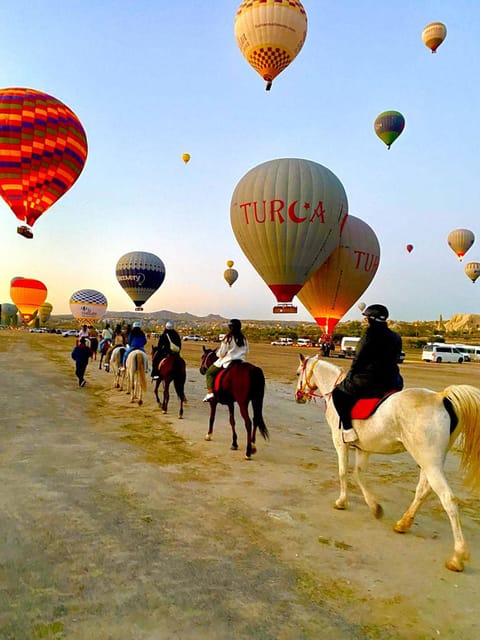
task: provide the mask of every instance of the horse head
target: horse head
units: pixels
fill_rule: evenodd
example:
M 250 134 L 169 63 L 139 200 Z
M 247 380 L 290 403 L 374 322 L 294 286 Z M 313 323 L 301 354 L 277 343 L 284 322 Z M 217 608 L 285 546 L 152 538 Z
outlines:
M 309 357 L 305 357 L 300 353 L 300 363 L 297 372 L 297 381 L 295 397 L 297 402 L 302 404 L 315 397 L 326 397 L 330 395 L 336 385 L 343 378 L 344 374 L 342 370 L 338 367 L 325 360 L 320 359 L 317 355 Z
M 202 375 L 205 375 L 206 371 L 209 367 L 217 358 L 215 349 L 206 348 L 205 346 L 202 346 L 203 352 L 200 366 L 199 370 Z

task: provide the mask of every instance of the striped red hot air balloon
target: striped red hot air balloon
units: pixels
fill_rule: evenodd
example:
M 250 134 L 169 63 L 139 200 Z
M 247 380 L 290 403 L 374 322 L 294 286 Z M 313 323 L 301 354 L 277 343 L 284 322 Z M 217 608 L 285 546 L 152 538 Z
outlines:
M 47 287 L 40 281 L 35 279 L 19 277 L 11 281 L 10 290 L 10 297 L 22 315 L 25 322 L 29 322 L 34 314 L 45 301 L 47 296 Z
M 7 88 L 0 90 L 0 194 L 17 218 L 30 226 L 74 184 L 83 169 L 87 155 L 87 141 L 85 132 L 80 122 L 71 109 L 57 99 L 45 93 L 33 89 L 23 88 Z M 20 234 L 30 238 L 34 235 L 27 226 L 23 225 L 17 229 Z

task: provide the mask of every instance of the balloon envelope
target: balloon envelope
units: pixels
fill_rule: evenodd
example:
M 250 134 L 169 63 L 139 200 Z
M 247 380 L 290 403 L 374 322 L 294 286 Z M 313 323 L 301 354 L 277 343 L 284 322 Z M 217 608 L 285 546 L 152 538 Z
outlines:
M 475 240 L 475 236 L 471 230 L 460 228 L 454 230 L 449 233 L 447 238 L 448 244 L 451 248 L 456 254 L 461 261 L 466 252 L 470 249 L 473 244 Z
M 357 305 L 359 310 L 362 311 L 366 308 L 366 304 L 365 302 L 361 302 Z
M 29 278 L 17 278 L 10 284 L 10 297 L 24 318 L 25 322 L 29 322 L 32 316 L 46 299 L 47 295 L 47 288 L 41 281 Z
M 45 302 L 39 307 L 38 312 L 39 319 L 42 324 L 44 324 L 49 320 L 53 307 L 49 302 Z
M 107 308 L 107 299 L 101 292 L 90 289 L 83 289 L 73 293 L 69 301 L 70 310 L 75 320 L 81 324 L 94 325 L 105 315 Z
M 137 310 L 156 292 L 163 282 L 165 277 L 165 268 L 164 264 L 160 258 L 154 254 L 141 251 L 135 251 L 123 255 L 118 261 L 116 267 L 116 276 L 120 285 L 134 302 Z
M 10 303 L 1 303 L 1 313 L 0 322 L 7 324 L 11 323 L 17 314 L 18 310 L 14 304 Z
M 80 175 L 87 157 L 87 143 L 85 131 L 77 117 L 68 107 L 54 97 L 42 92 L 25 88 L 9 88 L 0 90 L 0 152 L 1 156 L 0 169 L 0 194 L 18 219 L 24 221 L 30 226 L 71 187 Z
M 182 156 L 182 161 L 183 159 L 184 163 L 188 163 L 189 162 L 191 157 L 190 154 L 187 153 L 183 153 Z
M 232 286 L 238 278 L 238 273 L 237 269 L 229 268 L 224 271 L 224 278 L 229 285 L 230 286 Z
M 405 120 L 402 114 L 397 111 L 386 111 L 378 115 L 374 123 L 374 129 L 377 136 L 386 144 L 388 149 L 403 131 L 405 126 Z
M 422 40 L 425 45 L 434 53 L 435 53 L 437 49 L 442 43 L 445 39 L 447 34 L 447 29 L 444 23 L 438 22 L 434 22 L 427 25 L 424 29 L 422 33 Z
M 312 273 L 321 266 L 339 243 L 341 225 L 348 213 L 348 203 L 346 193 L 339 179 L 328 168 L 309 160 L 287 158 L 268 161 L 253 168 L 239 181 L 233 193 L 231 203 L 231 225 L 237 241 L 250 262 L 281 304 L 289 304 Z
M 414 247 L 412 244 L 407 244 L 406 247 L 407 252 L 410 253 L 411 253 Z
M 338 322 L 369 286 L 378 269 L 380 258 L 380 246 L 376 235 L 369 225 L 357 217 L 349 215 L 343 228 L 339 246 L 326 261 L 307 281 L 297 296 L 313 317 L 317 323 L 326 333 L 330 334 Z M 360 303 L 359 308 L 364 304 Z
M 478 262 L 470 262 L 465 265 L 464 269 L 465 273 L 472 281 L 473 282 L 475 282 L 480 275 L 480 263 Z
M 306 12 L 300 0 L 243 0 L 236 13 L 234 28 L 235 37 L 242 54 L 250 65 L 267 83 L 267 91 L 271 86 L 272 82 L 296 57 L 304 44 L 307 32 L 307 17 Z

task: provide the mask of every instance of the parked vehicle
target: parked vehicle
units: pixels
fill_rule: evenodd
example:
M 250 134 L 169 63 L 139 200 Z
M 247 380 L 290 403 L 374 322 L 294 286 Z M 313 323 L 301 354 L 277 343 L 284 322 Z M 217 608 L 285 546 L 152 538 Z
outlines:
M 203 339 L 198 335 L 187 335 L 183 337 L 183 341 L 202 341 Z
M 298 338 L 296 344 L 297 347 L 311 347 L 313 346 L 312 341 L 308 338 Z
M 427 343 L 422 352 L 422 360 L 426 362 L 434 362 L 439 363 L 443 362 L 452 363 L 464 363 L 464 356 L 454 345 L 443 343 Z
M 282 337 L 277 340 L 271 342 L 271 345 L 278 346 L 292 346 L 294 341 L 290 338 L 289 338 Z
M 71 329 L 71 330 L 64 331 L 62 334 L 63 337 L 78 337 L 78 330 Z
M 463 354 L 465 362 L 476 361 L 480 360 L 480 346 L 474 345 L 456 344 L 455 347 L 459 352 Z
M 357 347 L 361 337 L 343 337 L 341 341 L 340 350 L 340 357 L 349 357 L 353 358 L 356 352 Z

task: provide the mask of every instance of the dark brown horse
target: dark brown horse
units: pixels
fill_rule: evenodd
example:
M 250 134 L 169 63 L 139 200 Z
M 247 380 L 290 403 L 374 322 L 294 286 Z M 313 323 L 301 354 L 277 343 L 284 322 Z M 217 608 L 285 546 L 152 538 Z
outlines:
M 111 345 L 111 341 L 107 339 L 106 339 L 104 340 L 103 340 L 101 349 L 99 349 L 100 356 L 99 365 L 99 369 L 101 369 L 104 358 L 107 352 Z
M 232 450 L 238 450 L 237 434 L 235 430 L 234 403 L 238 404 L 241 415 L 244 421 L 247 435 L 247 442 L 245 458 L 249 461 L 256 450 L 256 433 L 257 427 L 264 439 L 269 439 L 269 434 L 262 413 L 265 384 L 265 379 L 262 369 L 247 362 L 237 362 L 232 364 L 227 368 L 220 371 L 215 382 L 215 398 L 209 402 L 210 408 L 209 429 L 205 439 L 212 440 L 217 403 L 228 405 L 230 426 L 232 430 Z M 200 373 L 204 375 L 207 369 L 217 358 L 215 350 L 203 347 L 203 352 L 200 369 Z M 248 407 L 251 401 L 253 412 L 253 430 L 252 427 L 252 420 L 249 415 Z
M 184 359 L 178 354 L 170 354 L 161 360 L 158 369 L 158 377 L 155 381 L 155 386 L 154 391 L 157 402 L 161 406 L 163 414 L 167 413 L 169 398 L 169 387 L 172 382 L 180 402 L 178 418 L 183 418 L 183 406 L 186 401 L 184 390 L 186 379 L 186 364 Z M 159 397 L 158 390 L 161 383 L 163 388 L 163 398 L 161 404 Z M 157 347 L 154 347 L 152 353 L 153 355 Z

